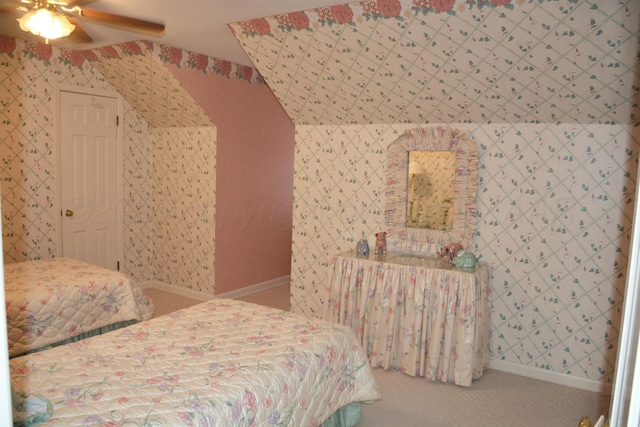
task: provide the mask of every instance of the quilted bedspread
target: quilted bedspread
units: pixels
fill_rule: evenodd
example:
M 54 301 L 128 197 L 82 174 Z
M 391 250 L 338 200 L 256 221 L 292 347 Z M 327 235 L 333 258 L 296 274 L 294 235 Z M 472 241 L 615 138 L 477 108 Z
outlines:
M 73 259 L 63 258 L 56 258 L 47 260 L 29 261 L 5 265 L 5 288 L 9 350 L 10 357 L 23 354 L 115 323 L 134 320 L 140 321 L 151 319 L 153 312 L 153 304 L 127 275 Z
M 235 300 L 215 299 L 190 308 L 88 339 L 9 360 L 14 394 L 14 422 L 47 421 L 47 425 L 125 426 L 243 426 L 264 425 L 287 426 L 317 426 L 338 409 L 350 403 L 377 400 L 380 396 L 367 360 L 352 331 L 348 327 Z

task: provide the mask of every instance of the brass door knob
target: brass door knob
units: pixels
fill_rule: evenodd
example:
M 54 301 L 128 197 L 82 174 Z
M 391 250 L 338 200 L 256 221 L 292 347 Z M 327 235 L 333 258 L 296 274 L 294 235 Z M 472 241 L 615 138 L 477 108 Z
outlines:
M 73 215 L 73 211 L 68 209 L 65 212 L 65 216 L 70 217 L 74 216 Z

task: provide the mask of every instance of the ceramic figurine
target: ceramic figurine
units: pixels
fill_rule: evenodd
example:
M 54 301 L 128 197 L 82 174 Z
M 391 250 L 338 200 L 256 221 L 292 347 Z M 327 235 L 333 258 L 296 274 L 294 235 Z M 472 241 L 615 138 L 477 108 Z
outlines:
M 457 256 L 458 252 L 463 251 L 463 246 L 458 243 L 449 243 L 439 248 L 439 256 L 446 258 L 449 262 L 453 262 L 453 259 Z
M 369 254 L 369 248 L 368 241 L 363 237 L 358 243 L 356 248 L 358 253 L 358 254 L 366 256 Z
M 459 253 L 452 261 L 455 266 L 463 268 L 474 268 L 476 264 L 481 256 L 476 257 L 473 253 Z
M 387 254 L 386 232 L 380 232 L 375 234 L 376 237 L 375 254 Z

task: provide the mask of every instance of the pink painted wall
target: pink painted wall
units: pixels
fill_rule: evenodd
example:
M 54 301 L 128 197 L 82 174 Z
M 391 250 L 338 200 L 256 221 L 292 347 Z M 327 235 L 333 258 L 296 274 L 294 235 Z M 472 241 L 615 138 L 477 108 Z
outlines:
M 290 275 L 291 263 L 293 181 L 294 157 L 294 126 L 267 85 L 253 83 L 216 74 L 205 74 L 198 70 L 166 64 L 175 77 L 213 121 L 217 127 L 216 218 L 216 244 L 215 291 L 217 295 L 281 277 Z

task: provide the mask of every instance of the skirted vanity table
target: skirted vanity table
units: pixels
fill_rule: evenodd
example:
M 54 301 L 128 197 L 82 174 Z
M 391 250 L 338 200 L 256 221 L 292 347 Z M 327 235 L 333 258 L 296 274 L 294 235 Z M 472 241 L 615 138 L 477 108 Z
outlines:
M 473 379 L 479 378 L 489 360 L 490 313 L 491 309 L 490 297 L 491 289 L 489 266 L 480 262 L 472 269 L 458 268 L 441 258 L 417 256 L 390 252 L 382 255 L 370 254 L 366 257 L 352 251 L 333 256 L 327 290 L 328 297 L 325 307 L 325 319 L 351 326 L 360 339 L 373 367 L 396 368 L 411 376 L 424 376 L 431 380 L 453 381 L 457 385 L 470 386 Z
M 473 379 L 479 378 L 489 363 L 491 324 L 491 274 L 489 265 L 479 262 L 472 268 L 458 268 L 447 259 L 438 256 L 439 248 L 452 242 L 466 249 L 472 244 L 476 224 L 477 156 L 474 142 L 465 134 L 452 129 L 439 127 L 409 130 L 388 147 L 385 223 L 390 251 L 385 254 L 362 254 L 352 251 L 335 255 L 332 259 L 326 290 L 324 319 L 349 325 L 360 339 L 372 366 L 399 369 L 408 375 L 425 377 L 430 380 L 450 381 L 460 386 L 470 386 Z M 439 170 L 453 169 L 451 194 L 432 190 L 416 189 L 414 171 L 422 172 L 435 164 Z M 416 167 L 411 164 L 414 152 L 434 152 L 435 157 Z M 441 152 L 455 152 L 455 162 L 448 166 L 437 163 Z M 415 217 L 417 205 L 422 213 L 433 208 L 434 214 Z M 420 178 L 417 182 L 437 181 L 431 174 Z M 431 229 L 423 226 L 426 219 L 436 222 Z M 415 196 L 422 193 L 429 193 L 427 202 Z

